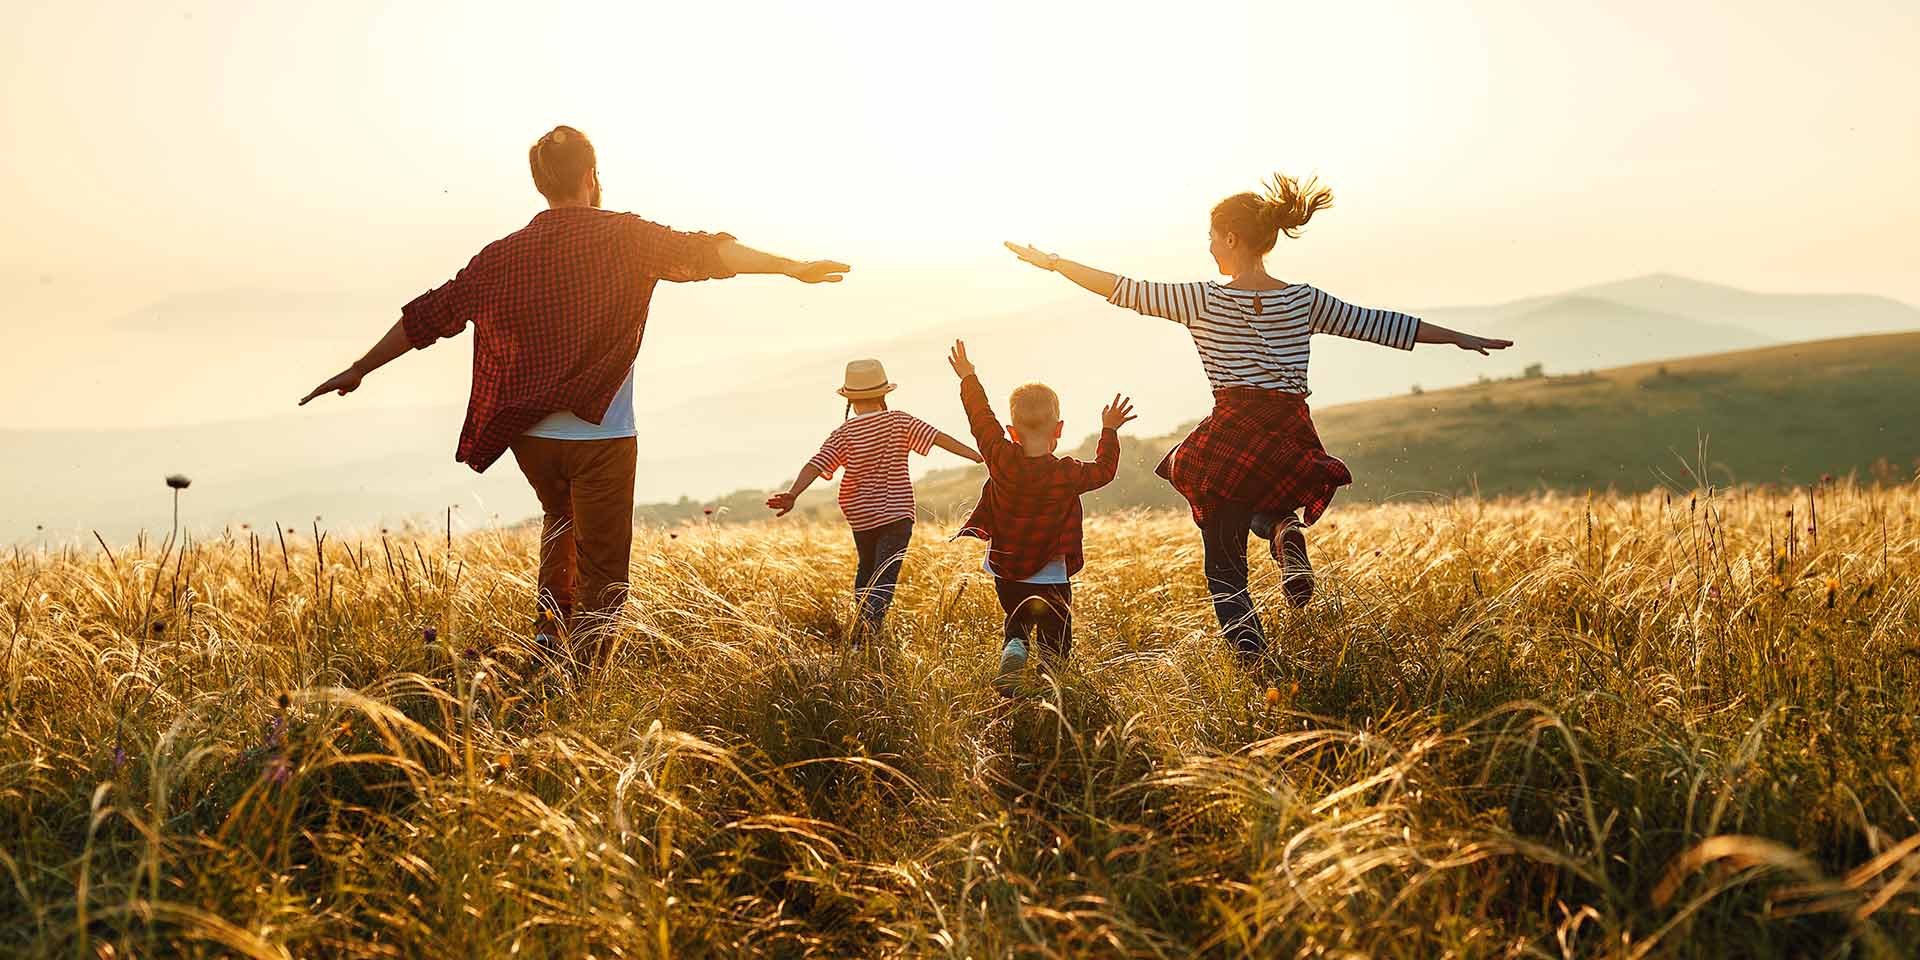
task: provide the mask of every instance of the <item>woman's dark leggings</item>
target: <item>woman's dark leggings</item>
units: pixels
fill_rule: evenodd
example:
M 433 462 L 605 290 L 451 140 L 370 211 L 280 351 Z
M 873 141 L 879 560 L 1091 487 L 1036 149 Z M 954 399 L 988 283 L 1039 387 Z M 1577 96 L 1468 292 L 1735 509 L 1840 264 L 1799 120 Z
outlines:
M 1216 616 L 1227 639 L 1243 655 L 1258 656 L 1266 650 L 1266 640 L 1259 616 L 1248 590 L 1249 568 L 1247 541 L 1250 533 L 1270 540 L 1281 517 L 1271 514 L 1258 514 L 1244 506 L 1228 505 L 1210 511 L 1202 530 L 1204 553 L 1204 569 Z
M 860 606 L 860 619 L 865 628 L 874 629 L 881 625 L 893 599 L 897 582 L 911 537 L 914 523 L 913 519 L 903 519 L 866 530 L 854 531 L 858 560 L 854 584 L 854 590 Z

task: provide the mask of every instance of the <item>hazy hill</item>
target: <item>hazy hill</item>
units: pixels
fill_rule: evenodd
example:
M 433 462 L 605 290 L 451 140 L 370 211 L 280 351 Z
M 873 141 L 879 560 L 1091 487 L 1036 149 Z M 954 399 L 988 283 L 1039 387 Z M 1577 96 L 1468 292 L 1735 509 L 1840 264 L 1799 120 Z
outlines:
M 1357 483 L 1341 492 L 1341 502 L 1444 496 L 1476 490 L 1489 496 L 1541 489 L 1639 491 L 1670 481 L 1690 486 L 1690 469 L 1717 483 L 1807 483 L 1823 476 L 1887 469 L 1909 478 L 1920 459 L 1920 333 L 1831 340 L 1610 369 L 1591 374 L 1519 379 L 1321 408 L 1314 415 L 1324 443 L 1352 467 Z M 1150 471 L 1185 430 L 1153 438 L 1124 434 L 1122 472 L 1112 485 L 1085 498 L 1089 510 L 1181 506 L 1184 501 Z M 940 516 L 959 511 L 976 499 L 984 472 L 969 467 L 928 473 L 916 488 L 926 512 Z M 758 492 L 742 492 L 720 500 L 722 518 L 762 516 Z M 701 515 L 697 504 L 648 508 L 642 519 L 661 521 Z M 831 494 L 812 496 L 805 513 L 831 513 Z M 1075 453 L 1091 456 L 1090 438 Z

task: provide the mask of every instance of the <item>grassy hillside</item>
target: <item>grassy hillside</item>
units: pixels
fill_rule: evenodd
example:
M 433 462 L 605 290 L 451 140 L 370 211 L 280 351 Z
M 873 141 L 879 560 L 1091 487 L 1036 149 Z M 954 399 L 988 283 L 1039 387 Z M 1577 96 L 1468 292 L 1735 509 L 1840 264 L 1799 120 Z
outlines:
M 1357 481 L 1340 494 L 1340 503 L 1451 495 L 1477 489 L 1486 494 L 1515 494 L 1540 489 L 1641 491 L 1671 480 L 1690 487 L 1690 468 L 1714 483 L 1807 483 L 1825 475 L 1872 474 L 1882 462 L 1898 477 L 1911 477 L 1920 451 L 1920 334 L 1899 334 L 1814 342 L 1605 370 L 1593 374 L 1503 381 L 1320 409 L 1314 415 L 1325 446 L 1351 466 Z M 1182 501 L 1150 471 L 1183 432 L 1147 440 L 1123 435 L 1123 471 L 1112 486 L 1087 497 L 1088 508 L 1177 507 Z M 937 513 L 976 498 L 982 473 L 974 468 L 930 473 L 919 486 L 922 502 Z
M 1312 539 L 1323 589 L 1305 612 L 1284 607 L 1272 563 L 1255 568 L 1274 655 L 1248 671 L 1230 657 L 1210 620 L 1192 525 L 1176 513 L 1093 518 L 1070 660 L 1011 702 L 990 689 L 1000 616 L 972 544 L 915 543 L 884 643 L 849 655 L 843 636 L 853 553 L 838 522 L 642 532 L 614 663 L 568 687 L 533 682 L 528 640 L 536 533 L 527 530 L 383 541 L 213 539 L 170 557 L 154 546 L 0 556 L 7 635 L 0 671 L 0 957 L 1215 957 L 1540 958 L 1914 957 L 1920 931 L 1920 487 L 1839 484 L 1819 489 L 1817 533 L 1783 517 L 1799 493 L 1571 498 L 1351 507 Z

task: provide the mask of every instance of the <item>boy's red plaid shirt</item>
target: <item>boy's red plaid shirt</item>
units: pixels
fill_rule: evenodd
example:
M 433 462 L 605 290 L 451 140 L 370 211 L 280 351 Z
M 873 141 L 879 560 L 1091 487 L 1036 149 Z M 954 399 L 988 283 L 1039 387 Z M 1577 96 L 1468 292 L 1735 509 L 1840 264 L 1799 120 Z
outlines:
M 1006 436 L 976 375 L 961 382 L 961 397 L 978 450 L 987 463 L 989 478 L 971 515 L 957 536 L 973 536 L 989 541 L 988 566 L 1000 579 L 1019 580 L 1035 575 L 1056 557 L 1064 557 L 1069 577 L 1083 568 L 1081 494 L 1106 485 L 1116 474 L 1119 457 L 1118 433 L 1112 428 L 1102 429 L 1094 462 L 1054 456 L 1029 457 Z
M 483 472 L 527 429 L 549 414 L 565 410 L 589 422 L 599 423 L 633 363 L 642 340 L 653 290 L 658 280 L 691 281 L 732 276 L 718 256 L 719 243 L 729 235 L 680 232 L 630 214 L 583 206 L 543 210 L 525 227 L 487 246 L 448 282 L 406 304 L 401 315 L 405 331 L 415 349 L 458 333 L 470 322 L 476 327 L 470 400 L 455 459 Z

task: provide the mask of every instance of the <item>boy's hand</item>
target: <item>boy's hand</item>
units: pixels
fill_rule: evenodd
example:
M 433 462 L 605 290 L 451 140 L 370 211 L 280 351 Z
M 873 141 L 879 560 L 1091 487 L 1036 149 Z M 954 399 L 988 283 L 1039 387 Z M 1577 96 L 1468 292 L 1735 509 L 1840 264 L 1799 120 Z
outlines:
M 959 379 L 963 380 L 968 377 L 976 375 L 976 370 L 974 365 L 967 356 L 964 340 L 956 340 L 950 352 L 949 363 Z
M 766 506 L 777 511 L 775 517 L 784 516 L 794 508 L 797 499 L 792 492 L 781 492 L 768 497 L 766 501 Z
M 1112 402 L 1102 410 L 1102 423 L 1104 428 L 1116 430 L 1131 420 L 1136 419 L 1130 397 L 1123 397 L 1116 394 Z

